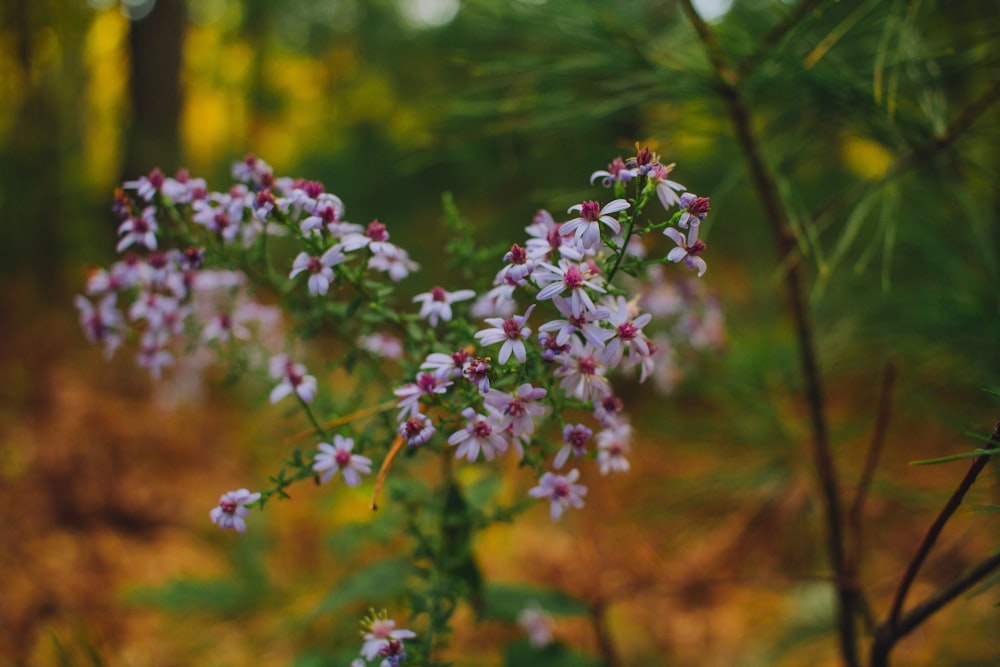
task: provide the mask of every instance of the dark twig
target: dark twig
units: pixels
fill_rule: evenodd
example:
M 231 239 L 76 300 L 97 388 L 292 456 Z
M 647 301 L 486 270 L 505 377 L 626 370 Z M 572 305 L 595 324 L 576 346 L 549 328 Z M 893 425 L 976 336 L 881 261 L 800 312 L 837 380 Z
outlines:
M 606 616 L 606 603 L 603 601 L 599 601 L 591 606 L 590 612 L 591 620 L 594 631 L 599 653 L 603 659 L 603 663 L 608 667 L 621 667 L 622 663 L 619 655 L 607 627 Z
M 1000 551 L 985 559 L 947 586 L 939 590 L 924 601 L 897 619 L 895 626 L 890 625 L 887 620 L 877 628 L 872 646 L 870 667 L 887 667 L 889 652 L 896 643 L 943 607 L 1000 567 Z
M 781 42 L 807 15 L 823 4 L 824 0 L 800 0 L 781 21 L 776 24 L 761 40 L 754 52 L 740 62 L 736 70 L 741 78 L 745 77 L 764 59 L 765 55 Z
M 991 454 L 985 454 L 974 459 L 968 471 L 931 526 L 906 570 L 898 588 L 886 623 L 894 633 L 898 628 L 902 609 L 906 596 L 922 565 L 947 522 L 957 509 L 965 496 L 991 458 Z M 984 448 L 995 449 L 1000 442 L 1000 423 L 998 423 L 991 436 L 991 442 Z
M 848 514 L 853 540 L 850 567 L 855 576 L 860 565 L 863 539 L 862 521 L 864 505 L 884 446 L 885 436 L 888 426 L 891 408 L 893 387 L 896 374 L 895 364 L 890 361 L 884 367 L 876 417 L 876 421 L 867 455 L 864 469 Z
M 745 100 L 736 86 L 738 75 L 726 65 L 721 47 L 713 33 L 688 0 L 681 0 L 681 6 L 702 42 L 713 68 L 720 95 L 749 168 L 750 176 L 774 235 L 780 261 L 787 262 L 784 274 L 787 294 L 796 332 L 812 431 L 814 464 L 819 478 L 827 526 L 828 549 L 834 574 L 838 603 L 837 614 L 842 656 L 849 667 L 858 667 L 854 613 L 857 606 L 856 583 L 848 577 L 845 567 L 842 515 L 835 468 L 831 452 L 824 410 L 825 406 L 811 322 L 805 300 L 803 287 L 804 279 L 789 216 L 781 200 L 775 178 L 765 163 L 761 148 L 752 130 L 750 115 Z

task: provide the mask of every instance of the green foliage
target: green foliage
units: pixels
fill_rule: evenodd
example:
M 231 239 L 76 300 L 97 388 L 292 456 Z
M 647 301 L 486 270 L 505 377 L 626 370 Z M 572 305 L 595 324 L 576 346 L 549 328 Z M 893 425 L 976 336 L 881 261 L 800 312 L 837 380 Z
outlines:
M 580 616 L 589 614 L 589 605 L 557 589 L 523 584 L 510 584 L 491 582 L 485 586 L 482 616 L 508 622 L 516 622 L 520 613 L 525 609 L 536 605 L 549 614 L 556 616 Z
M 573 651 L 560 643 L 552 643 L 540 648 L 535 648 L 527 640 L 518 640 L 507 645 L 504 651 L 504 666 L 509 667 L 606 667 L 606 663 L 589 656 Z

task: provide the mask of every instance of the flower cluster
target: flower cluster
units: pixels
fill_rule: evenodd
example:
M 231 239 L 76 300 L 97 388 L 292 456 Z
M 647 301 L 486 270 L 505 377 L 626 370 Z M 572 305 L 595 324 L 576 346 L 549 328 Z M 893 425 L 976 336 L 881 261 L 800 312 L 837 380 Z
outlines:
M 140 341 L 139 361 L 156 376 L 174 360 L 169 342 L 184 335 L 217 346 L 250 340 L 264 309 L 249 297 L 261 285 L 295 301 L 294 314 L 347 315 L 347 309 L 329 309 L 344 294 L 372 305 L 349 341 L 372 356 L 400 364 L 413 380 L 395 385 L 396 437 L 411 448 L 453 448 L 454 455 L 471 463 L 512 454 L 534 467 L 539 477 L 528 495 L 548 501 L 552 518 L 584 505 L 583 464 L 592 459 L 601 475 L 628 471 L 633 431 L 613 383 L 614 373 L 629 372 L 669 389 L 681 372 L 680 349 L 718 349 L 722 340 L 721 312 L 694 282 L 667 279 L 665 264 L 682 264 L 700 278 L 707 270 L 700 230 L 711 204 L 670 178 L 673 168 L 645 147 L 630 158 L 617 158 L 590 177 L 613 192 L 605 201 L 591 199 L 569 206 L 563 222 L 541 209 L 525 229 L 526 238 L 510 246 L 488 288 L 450 290 L 438 285 L 411 298 L 417 312 L 386 314 L 378 273 L 395 284 L 418 268 L 378 219 L 363 226 L 346 221 L 344 202 L 316 181 L 275 176 L 269 164 L 251 155 L 233 166 L 234 185 L 225 191 L 209 192 L 204 181 L 181 172 L 171 179 L 158 171 L 126 184 L 116 195 L 113 209 L 120 219 L 118 250 L 127 254 L 109 269 L 92 272 L 78 306 L 85 334 L 111 354 L 131 335 Z M 374 463 L 364 452 L 372 443 L 324 431 L 310 407 L 322 389 L 320 380 L 284 352 L 270 356 L 271 403 L 293 396 L 308 414 L 320 443 L 310 462 L 301 464 L 297 479 L 313 476 L 326 483 L 339 473 L 348 486 L 357 486 Z M 225 495 L 211 517 L 221 527 L 245 530 L 246 507 L 282 490 L 252 494 L 245 489 Z M 229 300 L 199 298 L 202 293 L 226 291 Z M 672 242 L 657 253 L 655 239 L 664 236 Z M 407 341 L 406 334 L 421 329 L 427 333 Z M 572 457 L 575 467 L 561 473 Z

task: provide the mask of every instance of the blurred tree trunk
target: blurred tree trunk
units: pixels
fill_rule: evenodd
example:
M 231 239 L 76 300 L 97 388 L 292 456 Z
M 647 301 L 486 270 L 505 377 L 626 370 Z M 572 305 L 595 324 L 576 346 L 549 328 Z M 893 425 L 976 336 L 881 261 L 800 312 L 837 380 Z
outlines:
M 166 173 L 170 174 L 178 167 L 181 156 L 179 134 L 182 94 L 180 81 L 186 21 L 185 0 L 157 0 L 153 9 L 146 17 L 131 21 L 129 33 L 130 58 L 130 99 L 132 111 L 132 121 L 126 144 L 123 177 L 128 180 L 149 172 L 158 165 Z

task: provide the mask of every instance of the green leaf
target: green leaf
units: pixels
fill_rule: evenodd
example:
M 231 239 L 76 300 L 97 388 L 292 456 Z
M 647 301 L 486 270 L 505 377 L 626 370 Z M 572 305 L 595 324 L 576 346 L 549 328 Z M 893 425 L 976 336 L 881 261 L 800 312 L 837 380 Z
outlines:
M 1000 451 L 993 449 L 977 449 L 972 451 L 933 459 L 921 460 L 910 462 L 911 465 L 929 465 L 949 462 L 963 459 L 976 458 L 983 456 L 990 456 L 1000 454 Z
M 484 617 L 511 622 L 515 622 L 523 609 L 536 604 L 549 614 L 565 616 L 579 616 L 589 614 L 589 608 L 584 602 L 556 589 L 538 587 L 522 584 L 491 583 L 486 585 L 484 593 Z

